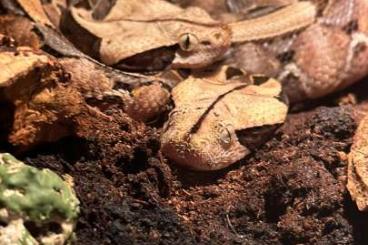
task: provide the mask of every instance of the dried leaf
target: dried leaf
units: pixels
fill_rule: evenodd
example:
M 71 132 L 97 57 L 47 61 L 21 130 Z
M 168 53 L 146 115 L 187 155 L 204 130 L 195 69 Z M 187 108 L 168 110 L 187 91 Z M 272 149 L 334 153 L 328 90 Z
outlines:
M 138 54 L 151 50 L 163 47 L 178 45 L 182 47 L 176 54 L 173 64 L 174 66 L 191 68 L 198 67 L 202 67 L 212 63 L 223 55 L 230 45 L 230 31 L 215 21 L 204 11 L 198 8 L 194 8 L 182 9 L 176 6 L 163 1 L 156 1 L 150 0 L 138 1 L 118 0 L 107 16 L 101 21 L 94 20 L 92 16 L 92 12 L 82 9 L 71 8 L 71 14 L 76 22 L 95 36 L 101 39 L 99 52 L 101 59 L 105 64 L 112 65 L 116 64 L 120 61 Z
M 56 140 L 67 134 L 68 129 L 57 124 L 58 118 L 57 113 L 51 108 L 46 109 L 45 105 L 50 104 L 58 104 L 54 101 L 55 97 L 61 95 L 55 92 L 55 83 L 60 77 L 62 73 L 59 66 L 48 56 L 40 53 L 37 53 L 28 48 L 10 48 L 0 50 L 0 69 L 4 72 L 1 72 L 0 84 L 4 97 L 0 99 L 8 101 L 14 104 L 15 108 L 13 126 L 8 140 L 16 145 L 29 146 L 36 142 L 43 142 Z M 75 100 L 70 100 L 70 104 L 74 104 Z M 72 95 L 69 99 L 74 97 Z
M 9 142 L 17 146 L 24 148 L 28 148 L 35 145 L 46 142 L 53 142 L 63 137 L 75 134 L 77 129 L 81 127 L 86 126 L 86 122 L 92 118 L 96 120 L 105 120 L 109 118 L 98 110 L 91 107 L 85 102 L 85 98 L 89 97 L 93 97 L 97 98 L 102 97 L 105 92 L 112 89 L 113 83 L 103 72 L 96 69 L 94 64 L 86 60 L 68 58 L 70 59 L 61 60 L 61 63 L 56 62 L 53 58 L 40 52 L 36 52 L 28 48 L 17 48 L 4 48 L 0 49 L 0 68 L 2 71 L 0 74 L 0 101 L 6 101 L 14 106 L 13 124 L 10 130 Z
M 263 9 L 269 7 L 273 8 L 272 9 L 281 7 L 296 3 L 298 1 L 296 0 L 226 0 L 226 3 L 230 11 L 236 13 L 242 13 L 249 14 L 250 11 L 254 11 L 258 9 Z
M 225 75 L 222 73 L 209 79 L 191 77 L 178 85 L 172 92 L 175 108 L 171 113 L 162 135 L 161 140 L 163 153 L 179 164 L 198 170 L 214 170 L 226 167 L 241 159 L 250 152 L 251 146 L 241 144 L 242 140 L 237 136 L 248 137 L 244 133 L 253 134 L 252 129 L 261 129 L 269 128 L 272 132 L 273 126 L 282 124 L 286 117 L 288 107 L 280 98 L 281 86 L 277 81 L 270 79 L 259 85 L 252 85 L 236 80 L 225 80 Z
M 225 0 L 180 0 L 176 1 L 170 1 L 172 2 L 186 8 L 189 7 L 193 7 L 193 6 L 202 8 L 212 16 L 214 17 L 214 18 L 219 16 L 224 13 L 228 12 L 228 7 L 226 2 L 228 2 Z
M 71 14 L 74 20 L 78 25 L 98 39 L 94 42 L 99 44 L 98 52 L 101 59 L 105 64 L 113 65 L 142 53 L 168 47 L 179 47 L 172 62 L 172 68 L 201 68 L 213 63 L 222 57 L 232 42 L 245 42 L 266 39 L 296 31 L 313 23 L 316 18 L 316 6 L 308 2 L 297 2 L 271 14 L 257 18 L 234 23 L 227 25 L 215 21 L 202 9 L 194 7 L 183 9 L 164 1 L 143 0 L 139 1 L 118 0 L 103 20 L 93 19 L 94 13 L 83 9 L 71 8 Z M 75 42 L 80 41 L 79 37 L 75 36 Z
M 101 72 L 105 73 L 106 76 L 108 76 L 115 81 L 118 81 L 121 85 L 125 85 L 125 87 L 130 87 L 145 83 L 160 80 L 157 78 L 143 75 L 124 72 L 104 65 L 83 53 L 76 48 L 74 46 L 72 43 L 58 32 L 51 28 L 43 25 L 35 24 L 35 26 L 43 38 L 44 46 L 46 46 L 48 51 L 54 51 L 51 53 L 57 53 L 58 56 L 79 58 L 83 62 L 90 62 L 94 63 L 94 69 L 98 69 L 100 73 Z M 165 81 L 161 81 L 165 83 Z
M 40 23 L 44 25 L 46 25 L 53 26 L 53 25 L 48 18 L 45 12 L 44 11 L 42 4 L 40 0 L 16 0 L 18 3 L 23 9 L 36 23 Z
M 47 65 L 49 59 L 46 55 L 34 53 L 33 51 L 27 48 L 18 49 L 19 54 L 17 56 L 14 51 L 8 51 L 7 49 L 1 50 L 0 48 L 0 87 L 7 87 L 13 84 L 17 81 L 18 77 L 23 76 L 29 72 L 37 67 L 41 67 Z
M 53 26 L 57 28 L 60 26 L 60 22 L 62 17 L 62 9 L 66 9 L 67 7 L 67 1 L 65 0 L 51 0 L 43 4 L 43 9 L 46 14 L 48 18 L 53 24 Z
M 199 7 L 203 9 L 216 19 L 219 19 L 223 21 L 228 20 L 232 20 L 231 22 L 240 20 L 247 19 L 263 15 L 272 12 L 277 9 L 297 2 L 299 0 L 172 0 L 171 2 L 178 4 L 183 7 L 188 7 L 192 6 Z

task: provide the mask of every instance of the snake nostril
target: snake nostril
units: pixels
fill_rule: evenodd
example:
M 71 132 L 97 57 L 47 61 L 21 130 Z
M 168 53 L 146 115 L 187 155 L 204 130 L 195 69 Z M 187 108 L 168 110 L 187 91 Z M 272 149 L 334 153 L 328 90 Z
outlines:
M 367 47 L 368 49 L 367 43 L 358 43 L 354 48 L 354 53 L 356 54 L 361 53 L 367 50 Z
M 211 44 L 211 42 L 209 41 L 202 41 L 201 44 L 205 46 L 210 46 Z
M 221 33 L 215 33 L 214 36 L 216 39 L 220 39 L 221 37 Z

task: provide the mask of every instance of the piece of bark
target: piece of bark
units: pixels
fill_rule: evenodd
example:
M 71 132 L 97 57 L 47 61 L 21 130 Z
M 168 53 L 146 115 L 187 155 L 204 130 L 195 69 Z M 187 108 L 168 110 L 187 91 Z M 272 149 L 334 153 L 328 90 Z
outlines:
M 353 140 L 353 144 L 351 148 L 351 152 L 349 153 L 348 174 L 348 178 L 347 187 L 354 202 L 355 201 L 357 206 L 360 211 L 368 211 L 368 136 L 368 117 L 367 115 L 360 121 L 358 129 L 357 129 Z
M 0 50 L 0 66 L 2 70 L 0 80 L 0 100 L 12 103 L 15 107 L 14 120 L 9 137 L 9 142 L 22 148 L 27 148 L 42 143 L 49 142 L 53 142 L 66 136 L 73 135 L 78 128 L 78 122 L 88 117 L 99 118 L 105 121 L 108 117 L 101 112 L 96 108 L 90 107 L 85 101 L 86 94 L 90 91 L 91 96 L 96 96 L 111 88 L 112 85 L 109 80 L 97 72 L 92 64 L 82 63 L 76 58 L 74 63 L 69 59 L 59 63 L 53 58 L 43 53 L 39 52 L 24 47 L 22 48 L 4 48 Z
M 0 66 L 2 71 L 0 81 L 2 95 L 1 100 L 10 101 L 15 105 L 14 121 L 11 132 L 9 136 L 9 141 L 15 145 L 28 146 L 36 142 L 46 142 L 56 140 L 68 134 L 66 127 L 58 126 L 54 127 L 59 117 L 52 108 L 52 104 L 55 104 L 56 96 L 62 94 L 53 92 L 62 89 L 63 85 L 60 81 L 63 75 L 61 68 L 55 61 L 45 54 L 38 53 L 28 48 L 15 48 L 10 50 L 6 49 L 0 51 L 1 61 Z M 76 101 L 69 100 L 72 106 Z M 69 97 L 74 98 L 71 94 Z
M 1 33 L 12 38 L 16 41 L 19 46 L 28 46 L 34 49 L 38 49 L 42 46 L 40 37 L 33 31 L 34 25 L 28 18 L 20 16 L 12 15 L 0 15 L 0 33 Z

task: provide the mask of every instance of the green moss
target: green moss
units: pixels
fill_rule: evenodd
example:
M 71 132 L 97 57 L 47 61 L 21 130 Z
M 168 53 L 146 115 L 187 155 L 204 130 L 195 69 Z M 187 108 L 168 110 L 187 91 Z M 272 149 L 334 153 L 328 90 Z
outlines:
M 52 244 L 68 244 L 73 240 L 74 236 L 73 230 L 79 213 L 79 202 L 70 183 L 64 180 L 55 173 L 47 169 L 39 169 L 29 166 L 18 160 L 9 154 L 0 154 L 0 219 L 8 225 L 0 226 L 0 244 L 9 244 L 9 240 L 13 244 L 25 245 Z M 31 222 L 40 229 L 44 231 L 40 233 L 34 233 L 25 226 L 26 222 Z M 55 231 L 47 230 L 50 223 L 56 223 L 60 225 L 61 231 Z
M 0 206 L 8 209 L 23 216 L 27 216 L 31 220 L 37 222 L 52 219 L 59 217 L 68 221 L 76 219 L 79 211 L 79 202 L 74 193 L 73 189 L 56 174 L 48 169 L 38 170 L 40 169 L 26 165 L 19 161 L 9 154 L 1 154 L 0 169 Z
M 39 244 L 37 242 L 25 228 L 26 227 L 21 227 L 23 228 L 19 228 L 21 233 L 22 233 L 20 238 L 19 241 L 19 245 L 35 245 Z

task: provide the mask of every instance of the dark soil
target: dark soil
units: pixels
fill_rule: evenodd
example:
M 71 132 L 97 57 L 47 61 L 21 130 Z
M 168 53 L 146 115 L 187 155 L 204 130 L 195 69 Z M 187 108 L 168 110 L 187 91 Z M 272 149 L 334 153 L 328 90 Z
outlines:
M 337 106 L 336 102 L 339 95 L 310 105 L 303 105 L 297 109 L 309 111 L 292 113 L 283 127 L 278 130 L 274 137 L 252 155 L 228 169 L 216 172 L 199 173 L 177 168 L 159 155 L 159 130 L 138 123 L 119 113 L 110 112 L 116 120 L 98 125 L 101 130 L 91 135 L 81 133 L 81 138 L 69 138 L 52 145 L 43 146 L 26 153 L 16 155 L 31 165 L 50 168 L 61 174 L 68 174 L 74 177 L 76 191 L 81 202 L 81 213 L 77 227 L 77 244 L 368 244 L 368 234 L 366 230 L 368 223 L 368 215 L 358 212 L 345 187 L 346 181 L 347 155 L 351 145 L 356 123 L 353 119 L 353 113 L 358 106 Z M 352 91 L 361 99 L 361 92 L 354 92 L 366 89 L 367 85 L 357 85 Z
M 286 123 L 278 130 L 270 140 L 245 159 L 224 170 L 213 172 L 194 172 L 178 168 L 160 155 L 159 128 L 149 127 L 135 121 L 113 108 L 103 112 L 111 116 L 112 121 L 100 121 L 92 117 L 90 123 L 96 131 L 86 125 L 77 131 L 78 137 L 70 137 L 53 144 L 48 144 L 26 152 L 19 151 L 6 142 L 14 109 L 9 103 L 0 103 L 0 126 L 0 152 L 7 151 L 33 166 L 50 168 L 60 174 L 67 174 L 73 177 L 76 191 L 81 203 L 81 213 L 76 227 L 77 239 L 76 244 L 90 245 L 99 244 L 297 244 L 368 244 L 368 215 L 358 211 L 346 188 L 347 157 L 359 116 L 364 108 L 368 111 L 368 79 L 359 84 L 343 92 L 315 101 L 294 105 Z M 357 97 L 358 104 L 340 106 L 338 102 L 344 101 L 349 104 L 348 93 Z M 129 64 L 120 64 L 135 68 L 136 60 L 131 59 Z M 0 14 L 5 13 L 0 4 Z M 1 0 L 2 4 L 13 2 Z

